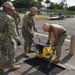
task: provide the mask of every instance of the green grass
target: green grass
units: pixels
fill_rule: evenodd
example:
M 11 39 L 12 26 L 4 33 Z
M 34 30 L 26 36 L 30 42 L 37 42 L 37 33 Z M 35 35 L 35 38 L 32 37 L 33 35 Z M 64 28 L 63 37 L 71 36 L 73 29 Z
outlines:
M 47 15 L 35 15 L 35 18 L 38 19 L 48 19 L 49 16 Z M 22 20 L 25 15 L 25 13 L 20 13 L 20 17 Z
M 45 15 L 35 15 L 35 18 L 40 19 L 48 19 L 49 16 Z
M 19 14 L 21 19 L 23 19 L 23 18 L 25 15 L 25 13 L 21 13 Z

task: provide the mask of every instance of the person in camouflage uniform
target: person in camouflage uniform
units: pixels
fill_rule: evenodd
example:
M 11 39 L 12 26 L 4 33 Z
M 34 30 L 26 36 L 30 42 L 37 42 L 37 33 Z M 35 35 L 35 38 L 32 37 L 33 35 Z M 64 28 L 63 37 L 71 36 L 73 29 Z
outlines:
M 35 24 L 33 16 L 35 16 L 36 12 L 37 14 L 38 9 L 35 7 L 31 7 L 30 12 L 27 16 L 26 14 L 25 17 L 23 19 L 22 34 L 22 35 L 24 39 L 24 53 L 25 57 L 29 58 L 27 57 L 29 57 L 28 52 L 33 52 L 35 51 L 31 50 L 31 47 L 33 40 L 32 41 L 33 35 L 32 31 L 34 31 L 32 30 L 36 31 Z
M 14 10 L 13 14 L 11 15 L 15 21 L 16 29 L 17 32 L 18 34 L 19 37 L 19 31 L 18 27 L 20 20 L 20 18 L 19 13 Z
M 9 71 L 15 70 L 20 68 L 20 65 L 14 65 L 15 51 L 15 41 L 17 41 L 17 44 L 19 42 L 17 32 L 16 32 L 14 19 L 10 16 L 15 8 L 14 7 L 11 2 L 7 1 L 8 2 L 4 2 L 3 5 L 3 10 L 0 14 L 0 71 L 3 71 L 4 69 L 4 65 L 7 64 L 9 65 Z
M 54 38 L 53 43 L 51 48 L 53 49 L 55 55 L 55 50 L 56 52 L 56 57 L 53 61 L 52 59 L 52 62 L 56 63 L 60 62 L 61 50 L 61 48 L 64 42 L 66 37 L 67 37 L 67 30 L 62 26 L 57 24 L 53 24 L 45 23 L 42 28 L 43 28 L 44 31 L 50 33 L 48 35 L 48 39 L 47 43 L 49 46 L 52 35 L 53 33 Z

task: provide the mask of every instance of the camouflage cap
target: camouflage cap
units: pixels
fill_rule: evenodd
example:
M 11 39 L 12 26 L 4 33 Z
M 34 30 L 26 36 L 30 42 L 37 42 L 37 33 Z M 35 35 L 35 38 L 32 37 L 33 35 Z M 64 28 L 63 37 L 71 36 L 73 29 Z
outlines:
M 38 12 L 38 8 L 36 7 L 31 7 L 30 11 L 37 12 Z
M 7 1 L 8 2 L 4 2 L 3 5 L 4 7 L 9 8 L 13 10 L 15 9 L 15 8 L 11 2 Z

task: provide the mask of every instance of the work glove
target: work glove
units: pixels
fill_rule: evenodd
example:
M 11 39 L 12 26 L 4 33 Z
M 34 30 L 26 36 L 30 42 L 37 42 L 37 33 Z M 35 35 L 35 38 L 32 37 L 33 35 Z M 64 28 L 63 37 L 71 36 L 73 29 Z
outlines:
M 55 54 L 55 46 L 51 46 L 52 51 L 53 49 L 53 54 Z
M 50 41 L 48 40 L 46 44 L 49 45 L 50 45 Z
M 37 30 L 34 26 L 34 31 L 37 32 Z
M 21 44 L 20 40 L 16 39 L 18 40 L 15 42 L 17 42 L 17 46 L 21 45 Z
M 55 47 L 53 46 L 50 48 L 53 50 L 55 50 Z

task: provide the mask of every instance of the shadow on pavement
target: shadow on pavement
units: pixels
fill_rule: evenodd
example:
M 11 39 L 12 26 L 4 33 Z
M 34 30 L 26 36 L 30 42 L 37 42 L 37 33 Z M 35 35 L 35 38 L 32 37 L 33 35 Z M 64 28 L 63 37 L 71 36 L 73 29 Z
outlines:
M 60 61 L 63 63 L 66 63 L 69 59 L 70 61 L 70 58 L 74 55 L 68 54 L 68 55 Z
M 23 73 L 20 75 L 27 75 L 27 73 L 33 69 L 33 67 L 31 67 Z M 36 75 L 35 73 L 34 75 Z
M 64 70 L 65 70 L 65 69 L 61 67 L 56 65 L 56 64 L 51 63 L 48 61 L 47 61 L 36 57 L 31 59 L 25 60 L 25 64 L 26 63 L 30 65 L 34 68 L 37 69 L 37 70 L 42 72 L 46 74 L 47 75 L 55 75 L 59 73 Z M 30 75 L 34 75 L 35 71 L 33 74 L 28 74 Z
M 0 72 L 0 75 L 7 75 L 11 72 L 8 71 L 4 72 L 6 71 L 2 72 Z
M 25 56 L 23 55 L 25 54 L 22 54 L 20 55 L 15 58 L 16 60 L 16 62 Z

